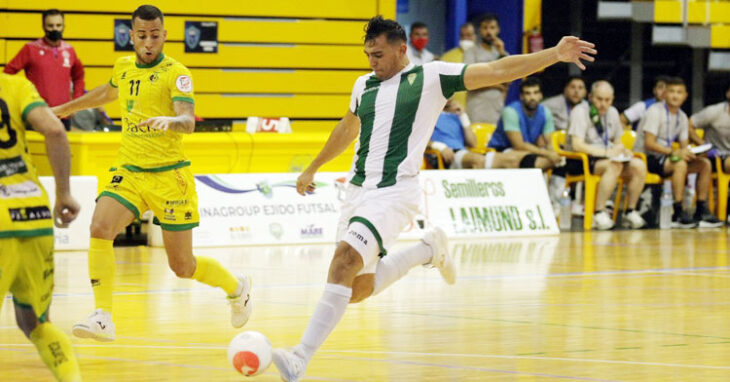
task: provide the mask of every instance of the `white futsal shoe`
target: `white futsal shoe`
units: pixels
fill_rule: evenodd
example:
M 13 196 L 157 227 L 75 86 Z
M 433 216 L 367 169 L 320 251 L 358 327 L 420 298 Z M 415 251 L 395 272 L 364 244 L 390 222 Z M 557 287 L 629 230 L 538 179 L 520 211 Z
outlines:
M 73 326 L 72 331 L 73 335 L 80 338 L 91 338 L 98 341 L 105 342 L 115 341 L 115 327 L 111 317 L 111 313 L 105 311 L 101 309 L 97 309 L 90 315 L 88 317 L 85 322 L 78 323 Z
M 434 227 L 425 234 L 422 240 L 425 244 L 432 248 L 433 252 L 433 256 L 429 264 L 438 269 L 441 275 L 448 285 L 454 284 L 456 279 L 456 271 L 454 262 L 448 251 L 448 240 L 445 232 L 440 227 Z
M 279 371 L 281 379 L 286 382 L 297 382 L 304 376 L 307 365 L 307 359 L 301 354 L 298 353 L 302 352 L 296 347 L 292 349 L 274 349 L 272 355 L 272 359 L 276 367 Z
M 249 277 L 241 275 L 237 275 L 239 282 L 241 293 L 234 297 L 227 297 L 229 303 L 231 307 L 231 323 L 234 328 L 239 328 L 245 325 L 251 316 L 252 310 L 252 303 L 250 300 L 250 295 L 252 282 Z

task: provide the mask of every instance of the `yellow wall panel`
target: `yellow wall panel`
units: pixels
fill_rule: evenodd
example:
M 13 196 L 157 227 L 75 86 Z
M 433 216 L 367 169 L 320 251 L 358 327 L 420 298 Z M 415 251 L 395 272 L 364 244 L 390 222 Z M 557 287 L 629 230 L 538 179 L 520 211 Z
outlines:
M 710 15 L 710 23 L 723 23 L 730 24 L 730 2 L 724 1 L 726 2 L 714 2 L 710 4 L 711 8 Z
M 654 1 L 654 19 L 656 23 L 680 23 L 682 18 L 681 3 L 678 1 L 673 0 L 669 1 L 665 0 Z
M 309 165 L 323 147 L 329 135 L 322 133 L 304 133 L 282 134 L 260 133 L 253 135 L 253 153 L 250 164 L 249 172 L 299 172 Z M 346 171 L 350 169 L 352 159 L 354 155 L 354 144 L 351 144 L 343 153 L 323 166 L 319 171 Z
M 243 19 L 198 17 L 193 16 L 185 17 L 165 17 L 165 27 L 168 32 L 168 40 L 183 41 L 184 33 L 184 24 L 185 20 L 202 21 L 218 21 L 218 40 L 226 42 L 309 43 L 334 44 L 345 44 L 362 45 L 364 21 L 312 20 Z M 128 17 L 123 15 L 66 14 L 65 18 L 66 26 L 64 37 L 68 39 L 113 39 L 114 19 Z M 42 37 L 40 13 L 14 13 L 2 12 L 0 16 L 0 37 L 26 38 L 30 39 Z
M 726 49 L 730 49 L 730 25 L 717 25 L 711 27 L 711 47 L 714 48 Z
M 4 64 L 3 65 L 7 62 L 6 59 L 6 42 L 4 39 L 0 39 L 0 63 Z
M 253 16 L 276 17 L 344 18 L 349 19 L 368 19 L 377 12 L 377 0 L 319 0 L 315 2 L 296 0 L 238 1 L 233 0 L 223 1 L 211 1 L 203 2 L 196 0 L 158 0 L 153 3 L 165 13 L 176 14 Z M 11 9 L 36 10 L 44 10 L 50 8 L 58 8 L 67 11 L 100 12 L 118 12 L 131 14 L 137 6 L 148 3 L 147 1 L 131 1 L 59 0 L 7 0 L 7 8 Z
M 378 0 L 378 14 L 382 15 L 385 19 L 396 19 L 396 12 L 397 4 L 396 0 Z
M 189 67 L 233 67 L 256 68 L 326 68 L 349 69 L 368 69 L 367 60 L 360 46 L 316 45 L 274 45 L 266 46 L 256 45 L 220 44 L 218 54 L 184 53 L 184 43 L 166 43 L 165 52 Z M 75 41 L 74 46 L 77 54 L 85 65 L 104 66 L 112 66 L 118 57 L 131 54 L 128 52 L 115 52 L 112 41 Z M 6 54 L 9 59 L 15 56 L 27 41 L 12 40 L 7 42 Z
M 291 93 L 295 94 L 308 93 L 329 93 L 350 94 L 354 83 L 357 77 L 367 73 L 366 71 L 326 70 L 281 70 L 191 69 L 196 93 Z M 86 68 L 85 74 L 87 90 L 108 82 L 111 74 L 111 67 L 98 68 Z
M 204 118 L 226 118 L 241 119 L 249 116 L 272 117 L 284 117 L 306 119 L 331 118 L 341 118 L 347 111 L 350 99 L 349 95 L 302 95 L 280 96 L 226 96 L 214 94 L 198 94 L 196 98 L 195 113 Z M 106 105 L 107 114 L 112 118 L 120 119 L 120 107 L 117 101 Z

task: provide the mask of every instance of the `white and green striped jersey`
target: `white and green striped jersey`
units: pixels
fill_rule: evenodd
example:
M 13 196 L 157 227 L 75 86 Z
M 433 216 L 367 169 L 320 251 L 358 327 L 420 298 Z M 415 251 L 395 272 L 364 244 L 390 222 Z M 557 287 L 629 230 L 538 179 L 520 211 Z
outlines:
M 350 110 L 359 117 L 361 124 L 360 134 L 350 174 L 350 183 L 367 188 L 379 188 L 391 186 L 402 180 L 416 177 L 422 165 L 424 151 L 429 141 L 438 118 L 447 100 L 455 92 L 465 90 L 464 75 L 466 65 L 458 63 L 448 63 L 436 61 L 421 65 L 410 64 L 390 79 L 381 81 L 372 73 L 360 77 L 356 80 L 351 97 Z

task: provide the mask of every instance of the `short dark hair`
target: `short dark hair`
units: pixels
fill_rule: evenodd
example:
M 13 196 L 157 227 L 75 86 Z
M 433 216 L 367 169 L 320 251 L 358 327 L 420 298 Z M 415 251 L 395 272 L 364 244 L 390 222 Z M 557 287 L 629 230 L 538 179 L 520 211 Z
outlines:
M 64 14 L 59 10 L 54 8 L 53 9 L 49 9 L 45 11 L 42 12 L 42 23 L 45 23 L 46 18 L 49 16 L 59 15 L 63 18 L 64 18 Z
M 525 88 L 537 86 L 542 93 L 542 82 L 536 77 L 529 77 L 527 78 L 521 82 L 520 87 L 520 93 L 522 93 L 523 92 Z
M 477 17 L 474 23 L 475 27 L 481 27 L 482 24 L 486 22 L 495 21 L 499 26 L 499 20 L 496 14 L 494 13 L 485 13 Z
M 411 35 L 417 29 L 421 29 L 423 28 L 428 29 L 428 27 L 426 23 L 419 21 L 415 21 L 411 26 L 410 31 Z
M 667 77 L 665 83 L 667 87 L 671 86 L 680 85 L 686 87 L 684 80 L 680 77 L 679 77 L 673 76 L 675 77 Z
M 370 19 L 368 23 L 364 28 L 365 32 L 364 41 L 366 42 L 375 39 L 384 33 L 388 42 L 393 43 L 397 41 L 403 42 L 407 42 L 405 31 L 402 26 L 395 21 L 394 20 L 386 19 L 379 15 Z
M 572 82 L 576 80 L 583 82 L 585 88 L 587 85 L 585 81 L 585 79 L 578 75 L 572 75 L 571 77 L 570 75 L 564 84 L 564 89 Z
M 161 10 L 153 5 L 142 5 L 137 8 L 133 13 L 131 18 L 133 25 L 136 18 L 140 18 L 141 20 L 152 21 L 158 18 L 164 25 L 164 16 Z
M 667 81 L 672 77 L 665 75 L 657 75 L 654 82 L 654 87 L 655 87 L 660 83 L 668 84 L 667 83 Z

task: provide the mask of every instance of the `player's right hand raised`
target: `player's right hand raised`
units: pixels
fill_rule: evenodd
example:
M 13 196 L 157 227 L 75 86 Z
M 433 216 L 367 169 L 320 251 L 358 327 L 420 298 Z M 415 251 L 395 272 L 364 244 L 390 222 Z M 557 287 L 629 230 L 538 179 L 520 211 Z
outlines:
M 76 219 L 80 211 L 81 207 L 75 199 L 69 195 L 56 198 L 53 215 L 54 225 L 59 228 L 67 228 L 72 221 Z
M 296 186 L 297 192 L 301 195 L 306 195 L 306 193 L 312 193 L 315 189 L 314 177 L 314 173 L 306 170 L 298 177 Z

